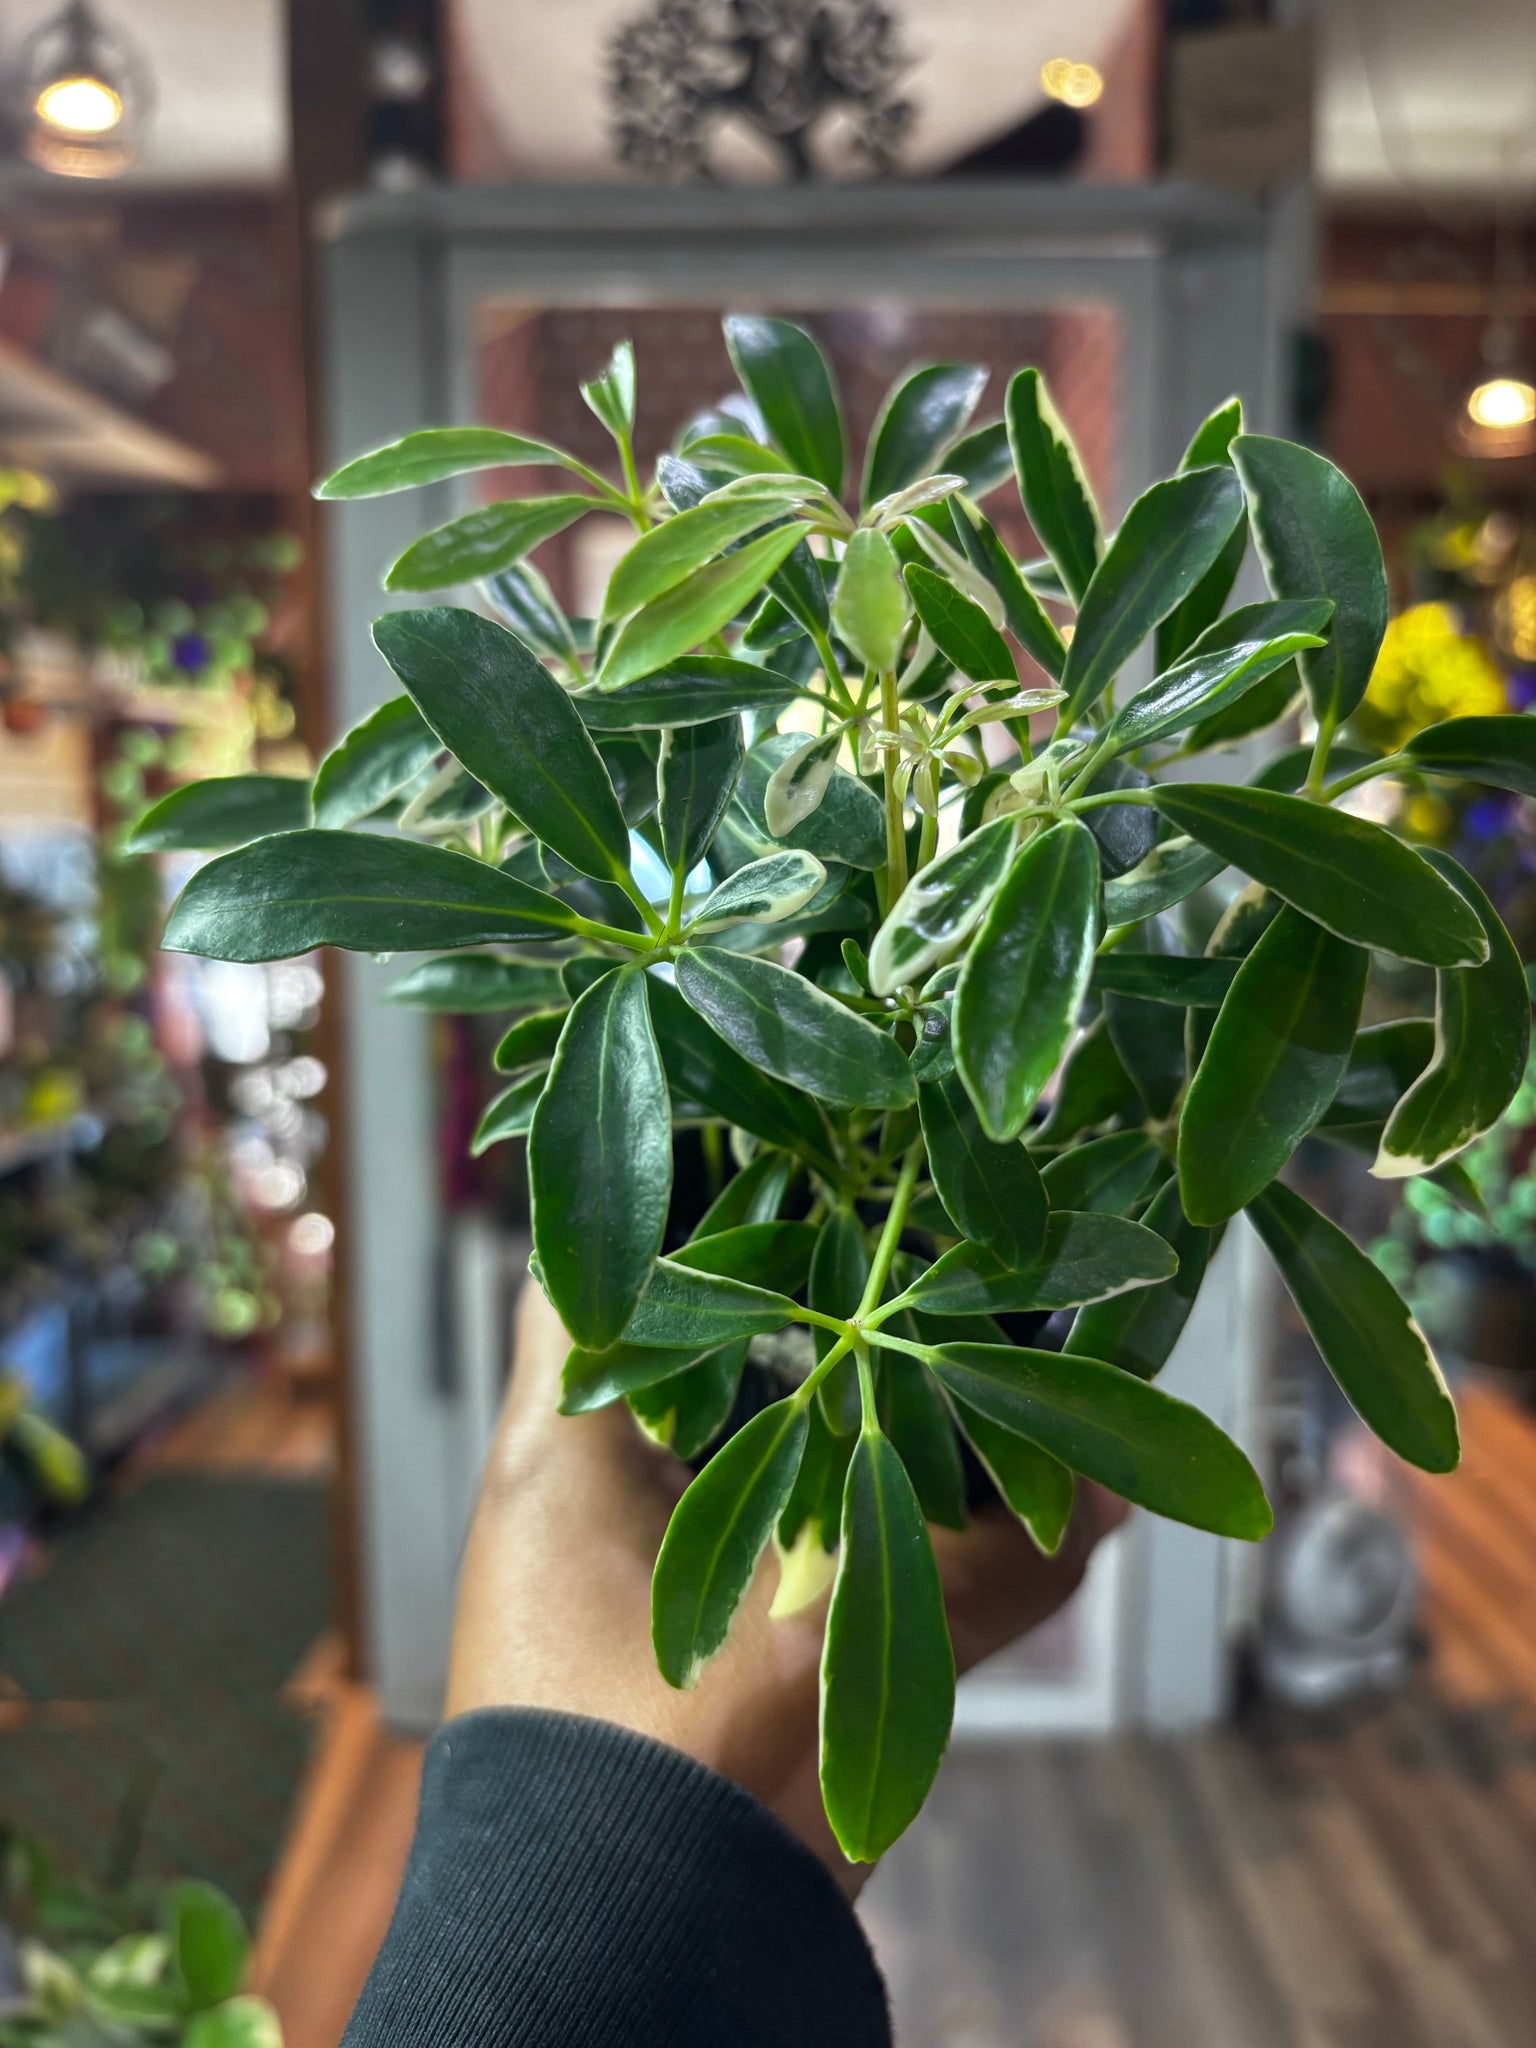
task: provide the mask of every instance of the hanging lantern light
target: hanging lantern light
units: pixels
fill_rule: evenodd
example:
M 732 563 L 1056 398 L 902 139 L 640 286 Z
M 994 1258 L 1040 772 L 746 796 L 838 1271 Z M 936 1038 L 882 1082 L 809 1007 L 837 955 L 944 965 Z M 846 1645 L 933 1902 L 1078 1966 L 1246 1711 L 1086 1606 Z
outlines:
M 134 160 L 152 99 L 148 70 L 127 43 L 100 20 L 87 0 L 69 0 L 59 13 L 36 28 L 21 45 L 11 70 L 10 93 L 20 152 L 44 170 L 64 176 L 106 178 L 120 176 Z

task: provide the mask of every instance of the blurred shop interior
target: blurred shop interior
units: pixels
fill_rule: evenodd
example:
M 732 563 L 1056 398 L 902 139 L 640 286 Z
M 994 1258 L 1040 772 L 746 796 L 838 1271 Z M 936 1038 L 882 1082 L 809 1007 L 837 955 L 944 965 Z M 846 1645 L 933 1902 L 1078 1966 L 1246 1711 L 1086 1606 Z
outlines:
M 949 0 L 10 0 L 0 26 L 0 1822 L 98 1889 L 211 1879 L 253 1926 L 250 1983 L 276 2004 L 291 2048 L 334 2043 L 390 1908 L 440 1676 L 453 1572 L 502 1377 L 527 1228 L 513 1148 L 466 1158 L 487 1091 L 488 1020 L 380 1006 L 385 970 L 328 956 L 248 968 L 159 953 L 159 928 L 193 858 L 125 850 L 145 806 L 184 780 L 254 770 L 306 778 L 333 737 L 389 693 L 366 636 L 397 510 L 317 508 L 308 487 L 337 460 L 416 425 L 474 417 L 603 456 L 574 388 L 628 335 L 639 355 L 639 460 L 732 386 L 718 314 L 745 302 L 807 321 L 827 348 L 860 443 L 892 376 L 923 358 L 991 364 L 985 419 L 1015 363 L 1041 363 L 1106 505 L 1120 512 L 1213 402 L 1241 389 L 1252 422 L 1321 446 L 1364 492 L 1386 543 L 1395 607 L 1363 721 L 1384 749 L 1446 715 L 1536 707 L 1536 37 L 1528 0 Z M 1226 1386 L 1281 1512 L 1275 1541 L 1239 1563 L 1186 1530 L 1128 1531 L 1060 1620 L 971 1683 L 934 1807 L 872 1884 L 864 1910 L 908 2048 L 1269 2048 L 1269 2043 L 1516 2042 L 1536 2011 L 1536 1074 L 1503 1129 L 1475 1148 L 1476 1211 L 1427 1181 L 1383 1187 L 1347 1145 L 1308 1149 L 1308 1185 L 1372 1247 L 1455 1373 L 1468 1454 L 1454 1479 L 1422 1482 L 1368 1447 L 1247 1248 L 1236 1244 L 1195 1339 L 1186 1392 Z M 1536 812 L 1515 795 L 1406 796 L 1413 835 L 1471 867 L 1536 959 Z M 535 556 L 571 610 L 607 573 L 615 538 L 591 519 Z

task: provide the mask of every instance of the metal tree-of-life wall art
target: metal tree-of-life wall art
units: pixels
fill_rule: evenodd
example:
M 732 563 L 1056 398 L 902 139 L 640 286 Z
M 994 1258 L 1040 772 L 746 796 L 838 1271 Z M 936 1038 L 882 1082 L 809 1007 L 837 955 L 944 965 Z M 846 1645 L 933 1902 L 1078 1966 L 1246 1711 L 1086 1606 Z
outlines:
M 656 0 L 656 5 L 615 32 L 608 52 L 615 139 L 620 161 L 655 176 L 713 178 L 715 141 L 722 125 L 744 124 L 774 144 L 791 179 L 810 179 L 824 170 L 818 134 L 830 116 L 838 116 L 852 160 L 874 174 L 891 172 L 915 112 L 897 86 L 909 66 L 892 10 L 876 0 Z

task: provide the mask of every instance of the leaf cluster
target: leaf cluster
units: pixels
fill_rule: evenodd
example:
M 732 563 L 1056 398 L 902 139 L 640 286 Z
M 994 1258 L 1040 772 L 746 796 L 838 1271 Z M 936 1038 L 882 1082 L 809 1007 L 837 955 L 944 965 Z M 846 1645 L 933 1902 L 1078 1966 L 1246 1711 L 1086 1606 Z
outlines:
M 400 689 L 324 759 L 311 787 L 253 777 L 177 791 L 142 822 L 141 845 L 220 847 L 179 899 L 165 943 L 221 959 L 264 960 L 321 945 L 421 954 L 392 999 L 507 1017 L 477 1148 L 526 1137 L 537 1276 L 570 1331 L 566 1410 L 627 1399 L 641 1426 L 704 1466 L 678 1506 L 655 1567 L 654 1641 L 665 1677 L 691 1685 L 722 1642 L 765 1547 L 781 1552 L 780 1612 L 832 1585 L 823 1684 L 823 1792 L 847 1855 L 876 1857 L 921 1806 L 949 1733 L 954 1667 L 927 1526 L 963 1526 L 978 1471 L 1047 1551 L 1062 1540 L 1077 1475 L 1202 1530 L 1253 1540 L 1272 1519 L 1254 1466 L 1212 1420 L 1157 1386 L 1228 1221 L 1249 1214 L 1337 1381 L 1367 1424 L 1402 1457 L 1439 1472 L 1457 1461 L 1456 1416 L 1425 1342 L 1387 1281 L 1348 1237 L 1277 1178 L 1307 1136 L 1368 1152 L 1379 1175 L 1458 1177 L 1457 1155 L 1502 1116 L 1524 1069 L 1531 1010 L 1515 949 L 1473 880 L 1338 801 L 1380 773 L 1470 777 L 1536 794 L 1536 720 L 1452 719 L 1387 759 L 1333 746 L 1364 692 L 1388 613 L 1381 548 L 1357 492 L 1321 455 L 1243 430 L 1236 400 L 1201 425 L 1177 474 L 1151 485 L 1108 536 L 1081 461 L 1036 369 L 1013 377 L 1001 419 L 975 424 L 982 368 L 929 364 L 898 381 L 878 415 L 855 498 L 833 377 L 811 336 L 779 320 L 726 321 L 742 393 L 690 422 L 644 481 L 633 458 L 634 362 L 627 348 L 583 391 L 616 443 L 612 477 L 545 443 L 485 428 L 420 431 L 345 466 L 321 490 L 341 500 L 519 463 L 562 466 L 569 490 L 469 511 L 406 550 L 385 585 L 423 593 L 477 581 L 485 610 L 435 603 L 382 616 L 373 637 Z M 570 617 L 526 557 L 539 540 L 593 511 L 624 513 L 635 529 L 595 618 Z M 669 1240 L 675 1125 L 724 1128 L 736 1170 L 686 1244 Z M 1438 987 L 1435 1019 L 1361 1026 L 1372 954 L 1424 964 Z M 1010 483 L 1047 555 L 1017 562 L 984 505 Z M 1271 595 L 1228 608 L 1251 535 Z M 732 1434 L 749 1357 L 773 1398 Z M 1263 733 L 1281 744 L 1245 782 L 1228 750 Z M 1304 702 L 1316 740 L 1288 745 L 1290 714 Z M 1060 1348 L 1013 1341 L 1055 1316 Z

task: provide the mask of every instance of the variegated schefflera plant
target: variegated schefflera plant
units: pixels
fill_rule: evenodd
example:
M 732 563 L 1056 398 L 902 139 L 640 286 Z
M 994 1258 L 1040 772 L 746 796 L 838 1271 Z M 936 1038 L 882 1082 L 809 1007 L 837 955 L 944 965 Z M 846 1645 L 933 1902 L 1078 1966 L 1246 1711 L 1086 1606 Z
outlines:
M 812 338 L 783 320 L 725 322 L 742 392 L 688 424 L 650 478 L 636 473 L 633 356 L 626 346 L 583 392 L 615 442 L 614 475 L 515 433 L 456 427 L 413 433 L 340 469 L 321 495 L 354 500 L 489 468 L 560 466 L 569 491 L 484 504 L 417 540 L 384 578 L 396 593 L 477 585 L 489 611 L 437 604 L 386 612 L 373 637 L 400 688 L 325 757 L 312 784 L 245 777 L 181 788 L 145 817 L 140 847 L 230 848 L 197 869 L 169 919 L 171 949 L 254 962 L 325 946 L 422 955 L 391 995 L 430 1008 L 507 1014 L 478 1148 L 526 1135 L 536 1276 L 571 1334 L 562 1405 L 572 1413 L 625 1399 L 641 1424 L 698 1466 L 656 1559 L 653 1638 L 661 1672 L 679 1687 L 699 1681 L 769 1543 L 781 1551 L 780 1612 L 832 1587 L 823 1668 L 821 1775 L 828 1817 L 850 1859 L 877 1857 L 921 1808 L 951 1729 L 954 1665 L 928 1525 L 963 1526 L 979 1472 L 1047 1552 L 1061 1541 L 1079 1474 L 1152 1511 L 1231 1538 L 1261 1538 L 1272 1515 L 1250 1460 L 1207 1416 L 1156 1386 L 1227 1223 L 1249 1216 L 1334 1376 L 1366 1424 L 1401 1457 L 1434 1472 L 1456 1464 L 1458 1428 L 1446 1385 L 1401 1299 L 1350 1238 L 1278 1177 L 1307 1134 L 1368 1153 L 1382 1176 L 1431 1173 L 1471 1200 L 1456 1154 L 1501 1117 L 1523 1073 L 1531 1010 L 1516 950 L 1474 879 L 1341 802 L 1379 776 L 1465 777 L 1536 795 L 1536 720 L 1455 718 L 1374 759 L 1339 738 L 1370 677 L 1389 602 L 1378 537 L 1351 483 L 1308 448 L 1243 432 L 1236 401 L 1201 424 L 1177 473 L 1140 495 L 1112 537 L 1037 370 L 1012 377 L 1002 421 L 971 426 L 986 371 L 945 363 L 910 372 L 885 400 L 855 489 L 831 374 Z M 527 553 L 591 513 L 633 522 L 597 619 L 567 617 Z M 695 1230 L 670 1233 L 675 1125 L 703 1126 L 733 1170 Z M 1373 953 L 1434 970 L 1435 1016 L 1361 1026 Z M 1045 558 L 1017 563 L 984 507 L 1014 486 Z M 1272 596 L 1227 609 L 1251 535 Z M 1051 1312 L 1061 1348 L 1011 1341 L 1006 1318 Z M 1226 749 L 1267 731 L 1276 746 L 1245 782 Z M 737 1428 L 747 1366 L 772 1397 Z M 1298 705 L 1316 738 L 1289 743 Z

